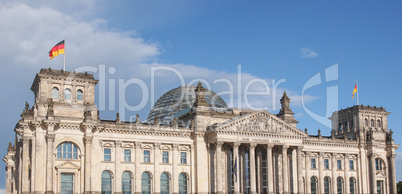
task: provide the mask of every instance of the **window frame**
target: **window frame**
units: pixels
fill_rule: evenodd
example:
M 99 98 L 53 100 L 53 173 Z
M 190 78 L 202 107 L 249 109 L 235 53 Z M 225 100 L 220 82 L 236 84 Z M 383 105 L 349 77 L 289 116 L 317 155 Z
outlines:
M 124 171 L 122 174 L 122 194 L 132 194 L 133 192 L 133 178 L 132 173 L 128 171 Z M 127 173 L 129 177 L 125 177 L 125 176 Z M 126 181 L 127 181 L 128 179 L 129 183 L 125 182 Z M 129 190 L 126 190 L 126 188 L 129 188 Z
M 171 179 L 169 173 L 165 172 L 162 172 L 160 178 L 160 194 L 170 194 L 171 188 Z M 166 189 L 168 190 L 163 190 L 164 187 L 168 188 Z M 167 177 L 162 177 L 162 176 L 166 176 Z
M 125 149 L 123 150 L 124 156 L 124 162 L 131 162 L 131 149 Z
M 337 170 L 342 170 L 342 160 L 339 160 L 338 158 L 337 163 Z
M 180 163 L 183 164 L 187 164 L 187 152 L 180 152 Z M 184 153 L 184 158 L 183 156 Z
M 316 158 L 311 158 L 311 163 L 310 161 L 311 165 L 310 164 L 311 168 L 312 169 L 317 169 L 316 166 L 317 168 L 316 162 Z
M 74 178 L 74 173 L 61 173 L 60 176 L 60 182 L 61 194 L 63 194 L 63 183 L 71 184 L 72 185 L 71 187 L 71 193 L 74 193 L 74 182 L 75 176 Z M 64 181 L 63 178 L 64 175 L 68 175 L 72 177 L 72 180 L 70 181 Z M 69 193 L 70 193 L 70 192 L 66 192 Z M 69 189 L 68 191 L 70 191 Z
M 56 148 L 57 153 L 56 156 L 57 159 L 74 160 L 80 159 L 78 157 L 78 148 L 74 143 L 70 142 L 61 142 Z M 69 151 L 67 146 L 69 146 L 71 150 L 70 149 Z
M 103 152 L 104 156 L 104 161 L 112 161 L 112 152 L 111 148 L 107 147 L 108 148 L 104 148 Z M 106 153 L 107 149 L 110 153 Z
M 72 92 L 70 88 L 65 88 L 64 91 L 64 100 L 71 100 L 72 98 Z
M 162 151 L 162 163 L 167 164 L 169 164 L 169 151 Z
M 83 101 L 84 97 L 84 93 L 82 89 L 77 89 L 76 94 L 76 101 Z
M 187 194 L 188 192 L 188 175 L 185 173 L 183 172 L 179 174 L 179 194 Z M 182 178 L 184 175 L 184 179 Z
M 110 171 L 106 170 L 102 172 L 101 177 L 101 193 L 104 194 L 112 194 L 113 192 L 113 175 Z M 104 188 L 105 185 L 109 185 L 110 189 L 110 191 L 108 190 L 105 191 Z M 107 172 L 110 177 L 104 177 L 105 172 L 106 174 Z M 110 180 L 106 183 L 103 182 L 107 180 L 109 179 Z M 110 192 L 107 192 L 108 191 Z
M 349 162 L 349 169 L 351 170 L 355 170 L 354 167 L 354 160 L 350 159 Z
M 59 98 L 60 94 L 59 96 L 60 91 L 58 87 L 53 87 L 51 91 L 51 95 L 52 99 L 59 99 Z
M 328 158 L 324 158 L 324 169 L 330 169 L 329 166 L 330 168 L 329 159 Z
M 143 162 L 146 163 L 151 163 L 151 157 L 150 159 L 151 155 L 151 151 L 149 150 L 144 150 L 143 153 Z

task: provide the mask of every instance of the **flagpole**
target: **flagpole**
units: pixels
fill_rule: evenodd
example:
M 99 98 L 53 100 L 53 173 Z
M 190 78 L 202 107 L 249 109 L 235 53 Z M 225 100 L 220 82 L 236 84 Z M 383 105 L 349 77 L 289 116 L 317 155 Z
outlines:
M 356 79 L 357 92 L 356 90 L 357 96 L 357 105 L 359 105 L 359 101 L 358 90 L 359 90 L 358 87 L 359 89 L 358 84 L 357 80 Z
M 66 48 L 65 47 L 66 43 L 65 42 L 65 38 L 64 40 L 64 63 L 63 70 L 65 71 L 66 57 Z

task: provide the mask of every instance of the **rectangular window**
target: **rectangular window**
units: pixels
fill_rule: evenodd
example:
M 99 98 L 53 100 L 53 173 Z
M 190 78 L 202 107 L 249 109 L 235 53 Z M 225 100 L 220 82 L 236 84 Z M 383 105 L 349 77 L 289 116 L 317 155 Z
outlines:
M 60 178 L 61 184 L 61 193 L 64 194 L 73 194 L 74 182 L 74 176 L 75 175 L 71 174 L 62 173 Z
M 349 161 L 350 165 L 349 163 L 350 167 L 350 170 L 354 170 L 354 161 L 352 160 Z
M 329 159 L 324 159 L 324 167 L 325 169 L 329 169 Z
M 313 158 L 311 160 L 311 167 L 312 169 L 316 169 L 316 160 L 317 159 Z
M 148 150 L 144 150 L 144 163 L 150 163 L 150 151 Z
M 105 148 L 104 151 L 104 161 L 111 161 L 111 149 L 109 148 Z
M 162 154 L 163 156 L 162 157 L 163 163 L 169 163 L 169 152 L 167 151 L 163 151 Z
M 337 169 L 341 170 L 342 168 L 342 161 L 341 160 L 337 160 Z
M 383 182 L 381 181 L 377 181 L 377 194 L 383 194 Z
M 181 159 L 180 157 L 181 164 L 187 164 L 187 161 L 186 158 L 187 160 L 186 156 L 186 152 L 181 152 Z
M 131 150 L 129 149 L 125 149 L 124 152 L 124 161 L 127 162 L 131 162 Z

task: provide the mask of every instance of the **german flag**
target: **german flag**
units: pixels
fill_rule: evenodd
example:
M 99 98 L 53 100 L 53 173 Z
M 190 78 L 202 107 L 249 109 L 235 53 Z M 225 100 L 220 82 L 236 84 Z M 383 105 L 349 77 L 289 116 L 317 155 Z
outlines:
M 57 44 L 49 51 L 49 55 L 50 59 L 51 59 L 59 55 L 60 54 L 64 54 L 65 40 L 64 40 L 62 41 L 61 41 Z
M 353 92 L 352 99 L 353 99 L 355 94 L 357 91 L 357 84 L 356 82 Z

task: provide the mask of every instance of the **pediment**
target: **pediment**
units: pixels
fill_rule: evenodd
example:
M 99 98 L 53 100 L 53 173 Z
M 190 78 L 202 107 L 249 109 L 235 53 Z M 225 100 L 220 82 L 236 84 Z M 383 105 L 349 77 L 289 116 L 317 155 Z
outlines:
M 75 170 L 79 170 L 80 168 L 81 167 L 69 161 L 63 163 L 61 164 L 56 166 L 56 169 L 70 169 L 68 170 L 72 169 Z
M 267 133 L 289 135 L 300 136 L 304 137 L 308 136 L 308 135 L 295 127 L 285 122 L 279 118 L 275 115 L 265 110 L 260 111 L 256 112 L 239 117 L 230 120 L 219 125 L 215 127 L 214 131 L 227 131 L 248 132 L 252 132 Z

